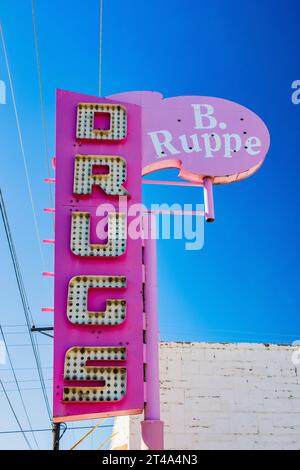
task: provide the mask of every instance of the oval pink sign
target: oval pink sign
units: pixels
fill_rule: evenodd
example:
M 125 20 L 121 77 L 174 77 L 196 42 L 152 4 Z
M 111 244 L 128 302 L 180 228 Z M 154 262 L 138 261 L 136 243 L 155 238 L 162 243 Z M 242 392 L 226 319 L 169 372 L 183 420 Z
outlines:
M 113 99 L 140 105 L 142 110 L 142 129 L 143 175 L 158 170 L 168 168 L 179 168 L 179 176 L 190 181 L 202 182 L 203 178 L 209 176 L 213 178 L 214 184 L 223 184 L 243 179 L 251 175 L 260 167 L 264 160 L 270 145 L 270 138 L 268 130 L 263 121 L 253 112 L 237 103 L 222 98 L 195 96 L 182 96 L 164 99 L 160 93 L 152 92 L 130 92 L 112 95 Z

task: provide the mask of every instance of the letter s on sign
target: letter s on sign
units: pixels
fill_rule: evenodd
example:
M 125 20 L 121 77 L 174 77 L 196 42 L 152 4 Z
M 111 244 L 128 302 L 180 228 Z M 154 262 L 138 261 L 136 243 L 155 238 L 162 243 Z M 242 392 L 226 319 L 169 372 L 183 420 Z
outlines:
M 66 401 L 78 402 L 103 401 L 110 402 L 122 400 L 126 392 L 126 367 L 118 365 L 120 361 L 125 361 L 126 357 L 126 348 L 122 347 L 78 347 L 74 347 L 68 350 L 65 356 L 64 371 L 64 381 L 77 381 L 75 386 L 64 387 L 63 400 Z M 85 385 L 90 381 L 98 382 L 98 385 Z M 86 383 L 78 386 L 78 381 Z

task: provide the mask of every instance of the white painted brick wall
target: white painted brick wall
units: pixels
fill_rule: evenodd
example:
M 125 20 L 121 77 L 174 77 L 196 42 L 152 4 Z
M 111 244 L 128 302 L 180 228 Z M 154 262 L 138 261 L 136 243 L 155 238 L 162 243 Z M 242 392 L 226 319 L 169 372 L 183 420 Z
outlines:
M 237 343 L 226 344 L 216 343 L 161 343 L 160 352 L 161 396 L 161 406 L 162 418 L 165 422 L 165 448 L 170 449 L 300 449 L 300 369 L 294 366 L 290 358 L 296 346 Z M 115 428 L 118 438 L 112 442 L 112 448 L 126 446 L 131 449 L 140 449 L 139 421 L 141 417 L 116 418 Z

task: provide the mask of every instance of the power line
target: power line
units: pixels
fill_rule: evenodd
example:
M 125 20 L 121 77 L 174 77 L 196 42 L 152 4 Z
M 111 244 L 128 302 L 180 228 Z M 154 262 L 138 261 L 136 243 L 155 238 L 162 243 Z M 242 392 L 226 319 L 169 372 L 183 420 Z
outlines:
M 23 391 L 29 391 L 38 390 L 42 390 L 42 388 L 40 387 L 30 387 L 28 388 L 24 387 L 20 389 Z M 16 392 L 19 390 L 15 389 L 7 389 L 7 391 L 12 392 Z M 53 388 L 51 387 L 46 387 L 46 390 L 50 390 Z M 1 389 L 0 392 L 1 394 Z
M 286 336 L 292 337 L 299 338 L 300 334 L 291 333 L 275 332 L 256 331 L 242 330 L 220 329 L 209 328 L 203 327 L 199 327 L 198 329 L 205 332 L 225 332 L 246 334 L 261 335 L 266 335 L 279 337 Z M 2 328 L 6 328 L 25 327 L 28 325 L 24 324 L 2 324 Z M 161 327 L 164 328 L 170 328 L 177 329 L 182 332 L 182 327 L 178 327 L 178 325 L 162 324 Z M 195 331 L 195 328 L 189 330 L 183 330 L 186 331 Z M 17 334 L 15 333 L 5 333 L 8 334 Z M 48 326 L 51 327 L 51 325 Z M 19 332 L 22 333 L 24 332 Z
M 30 433 L 31 431 L 32 430 L 21 430 L 23 431 L 18 430 L 14 430 L 12 431 L 0 431 L 0 434 L 9 434 L 22 433 L 20 432 L 26 433 Z M 52 428 L 45 428 L 43 429 L 35 429 L 32 431 L 36 432 L 48 432 L 52 431 Z M 72 430 L 77 430 L 90 429 L 90 426 L 84 426 L 80 427 L 76 427 L 68 428 Z M 109 425 L 104 425 L 98 427 L 100 428 L 112 428 L 113 426 L 113 424 Z
M 101 98 L 102 92 L 102 57 L 103 41 L 103 37 L 102 39 L 103 33 L 103 0 L 100 0 L 100 15 L 99 34 L 99 95 Z
M 19 343 L 17 344 L 10 344 L 10 347 L 31 347 L 31 343 L 27 344 L 28 343 Z M 39 346 L 51 346 L 52 348 L 53 344 L 51 343 L 47 343 L 49 344 L 43 343 L 39 343 Z
M 20 383 L 24 383 L 39 382 L 39 379 L 32 379 L 22 380 L 18 379 L 19 384 Z M 3 383 L 6 384 L 13 384 L 16 382 L 14 381 L 4 381 L 3 379 Z M 49 379 L 43 379 L 46 381 L 50 381 L 54 380 L 51 378 L 47 378 Z M 9 370 L 11 370 L 10 368 Z
M 27 330 L 25 331 L 9 332 L 6 331 L 6 336 L 9 335 L 22 335 L 27 333 Z
M 34 39 L 36 55 L 37 70 L 39 86 L 40 105 L 41 111 L 43 134 L 45 154 L 45 158 L 48 178 L 51 176 L 50 165 L 49 153 L 48 146 L 48 141 L 46 125 L 45 111 L 42 82 L 41 75 L 40 56 L 39 51 L 37 30 L 35 8 L 35 4 L 34 0 L 32 0 L 32 14 L 34 34 Z M 53 207 L 53 197 L 51 184 L 50 183 L 49 188 L 51 207 Z
M 27 185 L 32 211 L 35 229 L 41 259 L 43 268 L 44 270 L 45 262 L 42 247 L 41 238 L 38 225 L 35 207 L 31 185 L 30 181 L 29 174 L 22 136 L 18 113 L 16 103 L 13 85 L 12 79 L 8 57 L 4 34 L 1 22 L 0 25 L 0 32 L 4 53 L 5 60 L 7 71 L 10 87 L 17 128 L 20 146 L 22 158 L 24 166 L 25 173 Z
M 2 327 L 5 328 L 10 328 L 21 327 L 25 327 L 28 325 L 24 324 L 11 324 L 13 325 L 6 324 L 2 324 Z M 46 329 L 48 326 L 49 328 L 53 326 L 52 325 L 48 325 L 47 327 L 46 325 Z
M 8 219 L 6 211 L 4 199 L 3 198 L 1 188 L 0 190 L 0 209 L 3 222 L 14 269 L 16 279 L 22 303 L 24 313 L 31 342 L 32 348 L 36 363 L 42 389 L 49 419 L 51 422 L 51 410 L 45 386 L 41 365 L 41 361 L 39 351 L 38 343 L 35 343 L 35 339 L 31 330 L 31 327 L 33 323 L 33 319 L 29 305 L 21 273 L 20 268 L 11 233 Z
M 23 367 L 21 368 L 15 368 L 15 370 L 23 371 L 30 370 L 36 370 L 36 367 Z M 3 371 L 9 371 L 12 369 L 8 368 L 2 368 L 1 366 L 0 370 Z M 53 369 L 53 366 L 45 366 L 44 369 Z
M 0 190 L 0 208 L 2 219 L 9 248 L 11 256 L 13 262 L 13 266 L 18 286 L 22 301 L 24 307 L 26 311 L 26 320 L 29 314 L 31 322 L 33 323 L 33 317 L 30 310 L 26 296 L 25 292 L 25 288 L 23 282 L 17 257 L 8 220 L 8 219 L 4 201 L 1 189 Z
M 31 423 L 26 407 L 22 394 L 21 390 L 19 386 L 18 379 L 15 372 L 13 363 L 10 354 L 7 344 L 5 336 L 2 328 L 0 324 L 0 329 L 3 339 L 6 351 L 11 367 L 11 368 L 20 398 L 26 417 L 30 428 L 32 430 L 32 426 Z M 32 431 L 32 435 L 36 445 L 39 450 L 39 446 L 35 436 L 34 432 Z
M 58 444 L 62 439 L 62 438 L 67 430 L 68 429 L 67 424 L 62 422 L 59 427 L 60 429 L 60 426 L 64 426 L 64 428 L 62 432 L 63 433 L 59 432 L 58 438 L 57 436 Z M 53 426 L 53 431 L 54 429 L 55 423 Z
M 25 440 L 31 451 L 32 449 L 31 445 L 26 435 L 18 418 L 16 414 L 9 398 L 5 388 L 1 380 L 0 378 L 0 380 L 1 386 L 5 395 L 10 408 L 12 412 L 19 427 L 21 433 L 22 433 Z
M 290 337 L 299 338 L 300 332 L 299 334 L 283 333 L 275 333 L 255 331 L 243 330 L 220 329 L 216 329 L 203 327 L 199 326 L 192 329 L 184 329 L 176 325 L 169 325 L 171 324 L 166 325 L 162 324 L 164 325 L 160 325 L 160 330 L 168 329 L 169 330 L 171 329 L 181 331 L 179 332 L 184 332 L 188 333 L 198 331 L 205 333 L 213 332 L 230 333 L 235 333 L 247 335 L 253 335 L 254 337 L 267 335 L 270 337 L 272 336 L 277 338 Z

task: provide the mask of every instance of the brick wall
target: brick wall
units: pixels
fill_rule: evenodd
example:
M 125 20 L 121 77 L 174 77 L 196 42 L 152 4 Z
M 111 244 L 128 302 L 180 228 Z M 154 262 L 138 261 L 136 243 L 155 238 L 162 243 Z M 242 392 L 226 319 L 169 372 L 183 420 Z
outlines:
M 295 367 L 291 359 L 295 346 L 283 345 L 271 345 L 244 343 L 160 343 L 161 403 L 162 418 L 165 422 L 165 449 L 300 449 L 300 369 Z M 140 448 L 139 417 L 116 418 L 115 429 L 118 433 L 112 443 L 112 448 L 125 448 L 136 449 Z

